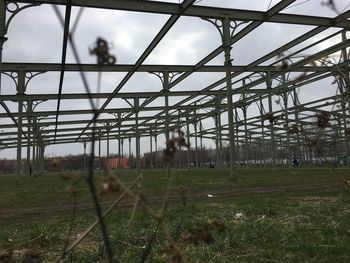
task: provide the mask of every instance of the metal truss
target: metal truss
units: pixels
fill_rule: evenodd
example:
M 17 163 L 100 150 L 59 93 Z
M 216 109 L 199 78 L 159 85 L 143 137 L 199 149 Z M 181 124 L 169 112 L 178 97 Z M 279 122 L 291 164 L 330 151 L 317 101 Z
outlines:
M 286 14 L 281 12 L 296 0 L 283 0 L 265 12 L 212 7 L 195 5 L 195 0 L 185 0 L 180 4 L 152 1 L 105 0 L 97 1 L 75 0 L 23 0 L 15 2 L 14 10 L 8 6 L 15 1 L 0 1 L 0 51 L 5 43 L 10 21 L 24 8 L 55 4 L 66 7 L 63 37 L 61 63 L 23 63 L 3 62 L 0 55 L 0 73 L 12 79 L 17 87 L 17 93 L 6 95 L 0 94 L 0 102 L 4 111 L 0 115 L 0 149 L 17 148 L 18 167 L 22 159 L 21 148 L 27 147 L 27 161 L 43 158 L 45 147 L 52 144 L 61 144 L 91 141 L 95 132 L 99 141 L 115 139 L 125 141 L 136 138 L 136 156 L 140 160 L 140 137 L 152 138 L 164 133 L 169 140 L 169 130 L 173 128 L 185 129 L 190 137 L 194 137 L 197 146 L 197 138 L 214 140 L 216 147 L 218 163 L 223 163 L 223 142 L 228 143 L 230 151 L 231 177 L 236 178 L 235 163 L 253 159 L 249 145 L 259 145 L 262 152 L 269 150 L 271 154 L 263 158 L 264 162 L 276 165 L 276 151 L 282 148 L 286 153 L 285 160 L 297 155 L 301 159 L 310 154 L 306 149 L 312 139 L 312 134 L 317 128 L 317 113 L 328 117 L 328 126 L 323 130 L 322 139 L 328 145 L 338 144 L 337 151 L 346 156 L 350 148 L 350 120 L 349 39 L 345 36 L 350 27 L 350 10 L 330 18 L 306 15 Z M 168 20 L 134 64 L 98 65 L 94 64 L 66 63 L 66 49 L 69 43 L 69 20 L 72 7 L 86 7 L 170 15 Z M 193 65 L 159 65 L 143 64 L 147 57 L 167 34 L 182 15 L 206 20 L 218 29 L 222 44 Z M 57 94 L 31 94 L 26 92 L 27 83 L 37 75 L 59 71 L 62 81 L 65 72 L 125 72 L 125 77 L 108 93 L 63 93 L 61 80 Z M 240 40 L 251 34 L 264 23 L 274 23 L 313 26 L 311 30 L 246 65 L 236 65 L 231 59 L 230 52 Z M 309 87 L 328 77 L 338 84 L 330 88 L 335 91 L 333 96 L 301 104 L 297 96 Z M 136 72 L 147 72 L 157 75 L 161 81 L 158 92 L 151 92 L 141 82 L 137 92 L 119 92 Z M 184 91 L 174 90 L 182 81 L 197 72 L 208 73 L 224 73 L 225 77 L 205 87 L 200 86 Z M 61 101 L 103 99 L 102 106 L 97 109 L 65 109 L 59 106 Z M 308 51 L 334 37 L 341 40 L 325 49 L 314 53 Z M 57 110 L 41 111 L 34 109 L 38 104 L 43 103 L 57 103 Z M 222 52 L 226 56 L 223 65 L 207 65 Z M 129 107 L 108 107 L 113 99 L 126 101 Z M 151 106 L 152 102 L 161 97 L 165 105 Z M 17 104 L 18 111 L 9 111 L 8 103 Z M 180 99 L 178 103 L 169 104 L 169 96 Z M 314 42 L 309 41 L 320 33 L 324 33 L 323 37 Z M 244 147 L 244 156 L 240 158 L 238 149 Z M 291 127 L 298 127 L 298 132 L 291 133 Z M 60 120 L 59 116 L 66 116 L 67 120 Z M 330 28 L 336 29 L 331 33 L 327 33 Z M 22 171 L 18 168 L 18 179 Z M 304 150 L 295 150 L 299 146 Z M 277 101 L 280 109 L 276 110 Z M 207 124 L 212 119 L 212 125 Z

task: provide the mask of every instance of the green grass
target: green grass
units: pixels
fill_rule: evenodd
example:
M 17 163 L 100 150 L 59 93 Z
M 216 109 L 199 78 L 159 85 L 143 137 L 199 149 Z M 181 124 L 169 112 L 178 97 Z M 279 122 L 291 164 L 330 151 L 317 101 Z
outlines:
M 167 240 L 175 241 L 187 230 L 213 219 L 223 223 L 225 227 L 222 233 L 213 232 L 215 242 L 208 244 L 201 242 L 196 245 L 186 245 L 180 249 L 182 257 L 188 262 L 350 262 L 350 194 L 348 189 L 323 193 L 309 193 L 305 192 L 224 198 L 190 199 L 185 207 L 179 202 L 170 204 L 166 212 L 165 219 L 149 258 L 149 262 L 168 262 L 171 256 L 169 253 L 161 253 Z M 67 238 L 70 244 L 95 218 L 93 211 L 78 211 L 71 237 L 67 237 L 71 216 L 71 212 L 42 215 L 29 215 L 21 217 L 0 218 L 0 251 L 10 247 L 14 248 L 14 256 L 18 261 L 27 251 L 37 251 L 46 262 L 51 262 L 61 253 Z M 228 170 L 179 170 L 174 173 L 173 187 L 176 189 L 181 186 L 185 188 L 187 193 L 262 187 L 289 186 L 326 183 L 341 183 L 330 169 L 296 169 L 279 169 L 273 174 L 270 169 L 240 169 L 238 181 L 228 180 Z M 72 195 L 65 190 L 69 184 L 54 173 L 30 179 L 24 177 L 19 186 L 15 186 L 13 176 L 0 176 L 0 209 L 9 208 L 54 207 L 66 204 L 72 204 Z M 106 219 L 109 235 L 113 248 L 121 262 L 138 262 L 146 244 L 157 222 L 140 208 L 130 223 L 131 209 L 117 208 Z M 104 262 L 105 255 L 98 227 L 66 258 L 67 262 Z M 165 170 L 142 171 L 143 177 L 142 186 L 147 196 L 159 196 L 169 184 Z M 91 200 L 88 189 L 83 179 L 78 186 L 79 191 L 78 200 L 81 205 Z M 130 182 L 137 175 L 125 172 L 119 177 L 126 182 Z M 342 175 L 349 179 L 350 169 L 339 169 Z M 117 194 L 109 194 L 104 200 L 116 199 Z M 242 213 L 243 217 L 235 219 L 236 213 Z M 161 209 L 160 204 L 152 207 L 157 211 Z M 98 184 L 102 175 L 97 175 Z
M 225 225 L 224 232 L 214 234 L 215 241 L 210 244 L 203 243 L 185 246 L 181 251 L 182 256 L 188 262 L 349 262 L 350 256 L 350 216 L 350 196 L 348 192 L 311 195 L 299 195 L 274 196 L 227 199 L 211 199 L 191 202 L 185 207 L 178 204 L 172 204 L 167 211 L 163 227 L 152 251 L 149 262 L 166 262 L 170 255 L 161 253 L 161 248 L 169 237 L 164 233 L 169 233 L 170 237 L 175 240 L 181 233 L 197 224 L 202 224 L 211 219 L 216 219 Z M 69 223 L 69 216 L 49 216 L 44 219 L 37 217 L 8 222 L 3 221 L 1 225 L 2 231 L 0 235 L 1 245 L 5 247 L 9 238 L 13 240 L 12 244 L 15 248 L 15 255 L 19 255 L 26 249 L 34 249 L 40 252 L 47 263 L 59 255 L 65 241 Z M 106 221 L 108 225 L 108 232 L 115 251 L 122 262 L 139 262 L 142 251 L 157 222 L 139 210 L 130 226 L 130 211 L 126 209 L 119 209 L 110 215 Z M 102 262 L 104 257 L 98 228 L 74 250 L 72 257 L 75 262 Z M 91 213 L 81 213 L 76 222 L 71 241 L 90 223 L 95 219 Z M 235 213 L 243 213 L 243 218 L 235 219 Z
M 332 183 L 341 183 L 329 167 L 319 169 L 277 169 L 274 175 L 270 169 L 238 169 L 239 175 L 237 182 L 230 180 L 228 176 L 229 172 L 227 169 L 179 170 L 174 172 L 173 188 L 176 189 L 181 186 L 189 193 L 205 191 L 227 190 L 254 187 L 264 187 L 287 186 L 311 184 Z M 29 179 L 24 177 L 19 186 L 15 186 L 15 180 L 14 176 L 0 176 L 0 208 L 50 207 L 54 205 L 68 205 L 72 203 L 72 197 L 68 194 L 66 190 L 69 183 L 62 180 L 57 173 L 49 173 L 42 176 Z M 148 196 L 157 196 L 163 193 L 168 185 L 168 180 L 165 170 L 142 170 L 143 179 L 142 184 L 144 190 Z M 79 194 L 79 202 L 84 204 L 91 201 L 90 194 L 84 179 L 78 184 Z M 136 176 L 135 172 L 123 171 L 120 178 L 125 182 L 131 182 Z M 350 169 L 338 169 L 341 174 L 350 178 Z M 96 184 L 99 185 L 102 176 L 97 174 L 96 179 Z M 111 200 L 112 197 L 109 196 L 101 200 Z

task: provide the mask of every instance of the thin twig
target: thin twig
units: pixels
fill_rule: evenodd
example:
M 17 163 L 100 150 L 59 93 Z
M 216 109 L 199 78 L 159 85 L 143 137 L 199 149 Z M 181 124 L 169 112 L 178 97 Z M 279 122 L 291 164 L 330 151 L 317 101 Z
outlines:
M 133 206 L 132 213 L 130 218 L 130 222 L 129 224 L 130 226 L 132 222 L 135 214 L 136 212 L 137 207 L 139 200 L 139 195 L 137 195 L 135 199 L 134 205 Z
M 113 254 L 111 250 L 107 233 L 104 223 L 101 209 L 99 201 L 97 196 L 96 189 L 94 182 L 94 153 L 95 149 L 96 129 L 96 121 L 94 121 L 92 132 L 90 161 L 89 172 L 86 180 L 89 186 L 99 223 L 100 225 L 102 238 L 104 242 L 106 249 L 109 263 L 113 263 Z M 72 34 L 68 33 L 68 39 L 72 49 L 75 58 L 79 67 L 79 72 L 81 76 L 85 89 L 88 95 L 91 106 L 94 112 L 97 120 L 99 114 L 97 110 L 93 101 L 88 83 L 84 73 L 81 69 L 81 65 L 79 55 L 74 42 Z M 61 23 L 64 27 L 64 20 L 57 6 L 54 5 L 53 8 Z M 77 21 L 79 21 L 81 12 L 74 26 L 74 31 L 77 25 Z
M 156 239 L 157 234 L 159 229 L 161 225 L 164 220 L 164 215 L 167 208 L 167 202 L 166 202 L 163 208 L 160 219 L 159 219 L 155 229 L 154 229 L 153 233 L 146 246 L 142 254 L 141 263 L 147 262 L 146 261 L 151 251 L 153 245 Z
M 161 225 L 161 224 L 164 220 L 164 215 L 168 205 L 168 201 L 170 196 L 170 194 L 172 187 L 173 177 L 174 169 L 172 169 L 170 175 L 169 183 L 167 192 L 166 193 L 164 200 L 163 207 L 161 214 L 158 219 L 158 222 L 154 231 L 151 238 L 149 240 L 142 255 L 141 260 L 142 263 L 146 261 L 151 251 L 153 243 L 155 242 L 157 233 Z
M 75 221 L 77 208 L 77 193 L 75 192 L 73 192 L 73 196 L 74 200 L 73 203 L 74 203 L 73 207 L 73 211 L 71 220 L 68 232 L 66 239 L 65 244 L 63 248 L 63 254 L 65 250 L 66 252 L 67 246 L 68 248 L 69 239 L 72 233 L 73 227 Z
M 94 155 L 95 149 L 96 127 L 96 122 L 94 122 L 93 127 L 92 137 L 91 148 L 91 152 L 89 162 L 89 172 L 87 177 L 86 180 L 88 184 L 93 201 L 98 220 L 99 221 L 102 238 L 106 249 L 108 260 L 111 263 L 115 262 L 112 250 L 110 245 L 108 236 L 105 224 L 103 217 L 101 208 L 100 203 L 98 199 L 96 188 L 94 180 Z
M 97 220 L 92 224 L 82 233 L 79 236 L 62 254 L 58 259 L 53 262 L 59 263 L 72 249 L 74 249 L 99 223 L 99 220 Z M 125 196 L 130 190 L 141 178 L 140 176 L 136 178 L 135 179 L 124 191 L 110 206 L 103 214 L 102 216 L 103 218 L 107 216 L 112 210 Z

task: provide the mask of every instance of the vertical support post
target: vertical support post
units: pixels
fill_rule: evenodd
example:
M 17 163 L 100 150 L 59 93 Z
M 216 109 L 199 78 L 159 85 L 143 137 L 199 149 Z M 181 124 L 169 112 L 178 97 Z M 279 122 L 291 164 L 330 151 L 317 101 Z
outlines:
M 155 136 L 154 134 L 155 138 L 154 137 L 155 141 L 155 149 L 156 153 L 155 158 L 155 167 L 157 170 L 158 166 L 158 154 L 157 139 L 158 134 L 157 136 L 157 130 L 155 130 Z
M 27 169 L 27 173 L 29 176 L 30 178 L 32 170 L 31 163 L 30 149 L 31 145 L 31 129 L 32 131 L 31 123 L 31 119 L 32 105 L 32 101 L 30 100 L 28 100 L 27 105 L 27 111 L 28 115 L 27 120 L 28 124 L 27 133 L 28 138 L 27 143 L 27 166 L 26 164 Z
M 285 118 L 286 136 L 286 142 L 287 160 L 287 167 L 291 168 L 291 159 L 292 161 L 291 153 L 289 127 L 289 122 L 288 103 L 288 94 L 287 89 L 286 78 L 285 74 L 282 74 L 282 83 L 284 91 L 283 100 L 284 98 L 284 112 Z
M 271 143 L 272 153 L 271 151 L 272 157 L 272 164 L 273 172 L 275 172 L 276 162 L 276 154 L 275 141 L 274 124 L 272 120 L 270 122 L 270 127 Z M 268 92 L 268 96 L 269 112 L 272 116 L 273 113 L 272 102 L 272 81 L 271 77 L 270 72 L 267 72 L 266 77 L 266 83 Z
M 163 89 L 165 94 L 164 99 L 165 97 L 165 131 L 166 141 L 166 145 L 168 145 L 169 141 L 169 125 L 170 121 L 169 108 L 169 99 L 168 95 L 169 89 L 169 72 L 164 72 L 163 75 Z M 171 163 L 167 162 L 167 174 L 169 178 L 170 176 L 170 164 Z
M 36 152 L 36 166 L 37 174 L 40 174 L 40 144 L 39 131 L 39 127 L 38 130 L 37 137 L 36 141 L 37 139 Z
M 343 158 L 342 162 L 344 166 L 346 162 L 346 159 L 344 158 L 346 154 L 346 143 L 347 142 L 343 141 L 342 135 L 342 126 L 341 119 L 340 116 L 337 120 L 338 124 L 337 130 L 338 128 L 339 132 L 340 133 L 336 133 L 339 135 L 339 140 L 337 142 L 338 145 L 340 150 L 339 155 L 338 157 L 342 156 Z M 341 162 L 340 158 L 339 161 Z
M 297 89 L 294 89 L 293 94 L 294 94 L 293 98 L 294 110 L 295 124 L 298 128 L 299 130 L 299 115 L 298 100 L 298 96 L 296 90 Z M 300 143 L 299 131 L 298 133 L 297 131 L 296 136 L 297 143 L 296 148 L 296 153 L 299 160 L 301 161 L 302 157 L 302 146 Z M 300 165 L 302 165 L 302 162 L 300 162 Z
M 152 125 L 150 125 L 150 169 L 152 169 L 152 162 L 153 154 L 152 135 L 153 134 L 152 131 L 153 133 L 152 129 Z
M 216 141 L 216 166 L 219 168 L 223 167 L 222 166 L 222 151 L 221 132 L 221 102 L 219 96 L 216 96 L 216 114 L 215 118 L 216 132 L 216 138 L 215 143 Z
M 345 142 L 344 159 L 345 165 L 350 166 L 350 136 L 349 131 L 350 133 L 350 128 L 347 124 L 348 118 L 347 120 L 347 115 L 349 119 L 350 113 L 350 72 L 348 68 L 347 68 L 345 72 L 344 80 L 345 84 L 345 87 L 343 87 L 343 94 L 341 98 L 342 101 L 341 106 L 342 104 L 343 122 L 344 129 L 343 134 Z M 349 54 L 346 48 L 342 49 L 343 60 L 346 61 L 349 59 Z M 345 28 L 342 33 L 342 40 L 343 42 L 347 41 L 346 33 Z M 346 109 L 348 109 L 348 114 L 346 113 Z M 347 98 L 346 96 L 347 93 Z
M 215 127 L 216 125 L 215 129 L 216 131 L 215 142 L 216 152 L 215 150 L 216 158 L 216 163 L 217 167 L 220 167 L 221 163 L 220 165 L 220 156 L 219 139 L 219 131 L 220 133 L 218 125 L 219 121 L 219 117 L 217 113 L 215 117 Z
M 193 126 L 194 126 L 195 134 L 195 159 L 196 163 L 195 167 L 197 168 L 199 167 L 198 160 L 198 149 L 197 134 L 197 121 L 194 121 Z
M 223 22 L 223 36 L 222 38 L 223 42 L 224 54 L 225 58 L 226 76 L 227 100 L 228 119 L 229 133 L 229 140 L 230 162 L 230 177 L 235 180 L 237 179 L 237 172 L 234 164 L 235 160 L 234 155 L 234 131 L 233 100 L 232 96 L 233 96 L 232 88 L 231 75 L 231 68 L 232 64 L 231 59 L 231 53 L 230 55 L 231 47 L 230 39 L 231 37 L 230 22 L 228 18 L 224 18 L 222 22 Z
M 262 117 L 261 119 L 261 126 L 262 138 L 261 153 L 261 157 L 264 167 L 265 165 L 265 159 L 266 161 L 265 156 L 266 156 L 265 153 L 265 136 L 264 125 L 264 121 Z M 264 107 L 263 106 L 262 97 L 260 97 L 260 115 L 262 116 L 264 111 L 263 110 Z
M 203 164 L 202 166 L 203 162 L 203 127 L 201 121 L 199 121 L 200 138 L 200 167 L 203 168 Z
M 124 138 L 121 138 L 121 155 L 123 159 L 124 157 Z
M 244 150 L 245 162 L 247 168 L 248 166 L 249 155 L 248 148 L 248 138 L 247 121 L 247 105 L 245 104 L 244 105 L 242 109 L 244 118 L 244 127 L 245 139 Z M 245 94 L 243 94 L 243 98 L 244 102 L 245 102 Z M 243 79 L 243 85 L 245 85 L 245 81 Z
M 121 162 L 122 158 L 121 151 L 121 114 L 119 111 L 118 116 L 118 170 L 120 174 L 121 172 Z
M 40 170 L 41 172 L 39 173 L 43 174 L 44 172 L 44 167 L 45 159 L 44 155 L 45 151 L 45 146 L 42 142 L 40 149 L 41 156 L 40 161 L 41 165 Z
M 36 121 L 37 121 L 36 117 L 33 117 L 33 132 L 32 149 L 32 170 L 35 175 L 36 171 L 36 142 L 37 144 L 36 135 L 37 132 L 36 127 Z
M 338 146 L 337 148 L 338 142 L 338 136 L 339 136 L 337 127 L 335 127 L 334 130 L 335 133 L 334 134 L 333 140 L 334 150 L 334 159 L 336 164 L 339 165 L 338 154 Z
M 8 39 L 5 37 L 6 33 L 5 25 L 6 23 L 6 6 L 7 2 L 5 1 L 0 1 L 0 95 L 1 93 L 1 89 L 2 85 L 1 85 L 2 67 L 2 54 L 3 46 L 5 42 Z
M 138 118 L 139 110 L 139 98 L 137 97 L 135 97 L 134 100 L 135 117 L 136 135 L 136 163 L 137 175 L 140 175 L 140 165 L 141 167 L 140 158 L 140 135 L 138 125 L 139 122 Z
M 83 144 L 84 153 L 83 160 L 83 169 L 85 172 L 86 168 L 86 141 L 84 141 Z
M 242 161 L 243 157 L 241 153 L 240 155 L 240 149 L 242 150 L 242 144 L 240 148 L 239 142 L 239 134 L 238 115 L 237 108 L 235 108 L 234 111 L 235 111 L 235 115 L 234 116 L 236 124 L 235 128 L 236 132 L 235 152 L 236 159 L 235 157 L 235 159 L 238 165 Z
M 108 169 L 110 169 L 110 148 L 109 150 L 110 144 L 110 139 L 109 135 L 110 131 L 110 124 L 108 121 L 106 125 L 107 125 L 106 132 L 107 130 L 107 140 L 106 145 L 107 143 L 106 147 L 107 145 L 106 149 L 107 147 L 107 158 L 106 162 L 107 160 L 106 167 Z
M 182 149 L 180 144 L 178 153 L 179 165 L 180 170 L 182 167 Z M 181 130 L 181 120 L 180 115 L 181 117 L 181 112 L 179 109 L 178 114 L 178 129 Z
M 98 153 L 99 163 L 99 170 L 101 170 L 101 132 L 99 129 L 99 145 L 98 143 L 99 147 Z
M 130 160 L 132 160 L 131 156 L 132 158 L 131 153 L 131 137 L 128 138 L 129 145 L 128 149 L 129 147 L 129 168 L 131 171 L 132 167 L 132 161 Z
M 190 138 L 189 121 L 189 114 L 187 110 L 186 113 L 186 121 L 187 137 L 187 141 L 190 145 Z M 190 161 L 191 153 L 191 147 L 192 146 L 188 147 L 187 156 L 187 168 L 190 169 L 191 167 Z
M 18 102 L 18 117 L 17 121 L 18 125 L 17 134 L 17 154 L 16 185 L 20 184 L 19 183 L 22 172 L 22 131 L 23 111 L 23 96 L 25 92 L 25 75 L 24 71 L 18 71 L 17 95 L 19 99 Z
M 168 95 L 169 89 L 169 74 L 168 72 L 164 72 L 163 75 L 163 89 L 165 94 L 164 99 L 165 97 L 165 129 L 166 143 L 168 143 L 169 139 L 169 125 L 170 121 L 169 110 L 169 99 Z
M 40 164 L 41 158 L 41 151 L 40 144 L 41 142 L 38 134 L 38 138 L 37 151 L 36 149 L 37 153 L 37 159 L 36 157 L 37 161 L 36 160 L 37 164 L 37 170 L 39 176 L 41 173 L 41 162 Z

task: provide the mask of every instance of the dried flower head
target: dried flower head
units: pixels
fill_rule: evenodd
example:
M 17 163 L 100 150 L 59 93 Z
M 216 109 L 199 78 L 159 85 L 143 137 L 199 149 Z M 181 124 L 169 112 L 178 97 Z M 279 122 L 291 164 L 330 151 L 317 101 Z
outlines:
M 190 244 L 198 244 L 202 242 L 209 244 L 215 241 L 215 240 L 213 236 L 213 231 L 215 230 L 218 232 L 222 232 L 224 228 L 224 225 L 216 220 L 208 220 L 208 222 L 204 224 L 200 224 L 196 225 L 192 228 L 182 233 L 179 239 L 180 244 L 181 243 Z
M 224 224 L 215 219 L 213 220 L 209 220 L 203 224 L 196 224 L 189 229 L 181 233 L 180 237 L 176 241 L 169 237 L 165 242 L 161 250 L 162 256 L 170 255 L 170 262 L 185 262 L 180 250 L 189 245 L 197 245 L 204 242 L 204 243 L 209 244 L 215 241 L 213 234 L 214 230 L 219 233 L 223 231 L 225 227 Z
M 100 190 L 99 194 L 101 195 L 105 195 L 112 192 L 120 192 L 121 190 L 121 188 L 116 179 L 114 174 L 110 173 L 109 173 L 107 177 L 106 176 L 104 180 L 100 185 Z
M 350 180 L 344 180 L 344 184 L 348 187 L 350 187 Z
M 13 261 L 13 253 L 12 249 L 10 249 L 6 250 L 0 251 L 0 262 L 3 263 L 12 263 Z
M 39 251 L 35 250 L 28 250 L 24 255 L 24 256 L 21 262 L 24 263 L 41 263 L 42 261 L 41 255 L 40 255 Z
M 167 262 L 174 263 L 181 263 L 185 262 L 179 248 L 177 247 L 176 243 L 172 240 L 168 240 L 170 239 L 166 240 L 163 246 L 160 251 L 163 256 L 170 255 L 170 260 Z
M 330 118 L 328 113 L 324 112 L 319 112 L 321 113 L 316 113 L 317 123 L 318 127 L 322 128 L 322 129 L 327 127 L 329 124 L 329 122 Z
M 321 4 L 325 6 L 326 6 L 332 10 L 336 13 L 339 14 L 339 11 L 338 11 L 334 2 L 334 0 L 326 0 L 328 1 L 323 1 Z
M 173 159 L 178 149 L 179 148 L 183 146 L 188 148 L 190 147 L 190 143 L 186 141 L 185 135 L 184 131 L 183 133 L 180 129 L 174 129 L 170 131 L 171 135 L 171 138 L 167 141 L 165 150 L 163 152 L 164 159 L 169 161 Z
M 90 54 L 92 55 L 96 55 L 97 57 L 97 64 L 100 65 L 111 65 L 115 64 L 116 60 L 116 57 L 112 55 L 110 55 L 107 41 L 99 37 L 96 41 L 96 46 L 92 49 L 89 50 Z
M 54 172 L 58 172 L 63 170 L 63 161 L 60 159 L 56 158 L 51 160 L 50 159 L 48 166 L 48 170 Z
M 283 71 L 287 70 L 289 66 L 286 60 L 284 60 L 280 63 L 282 64 L 277 65 L 277 70 L 282 71 Z
M 185 190 L 181 185 L 178 190 L 183 206 L 186 206 L 187 200 L 185 192 Z
M 276 124 L 278 119 L 276 116 L 275 118 L 272 112 L 268 112 L 262 115 L 262 120 L 267 120 L 271 123 L 272 123 Z
M 346 128 L 345 131 L 345 135 L 350 137 L 350 128 Z
M 77 185 L 80 181 L 82 179 L 82 175 L 81 175 L 70 173 L 63 172 L 58 175 L 60 176 L 62 180 L 71 182 L 70 183 L 67 187 L 66 190 L 66 191 L 74 194 L 78 193 Z
M 291 134 L 298 134 L 300 130 L 299 131 L 299 126 L 297 124 L 293 124 L 289 126 L 288 129 L 288 133 Z

